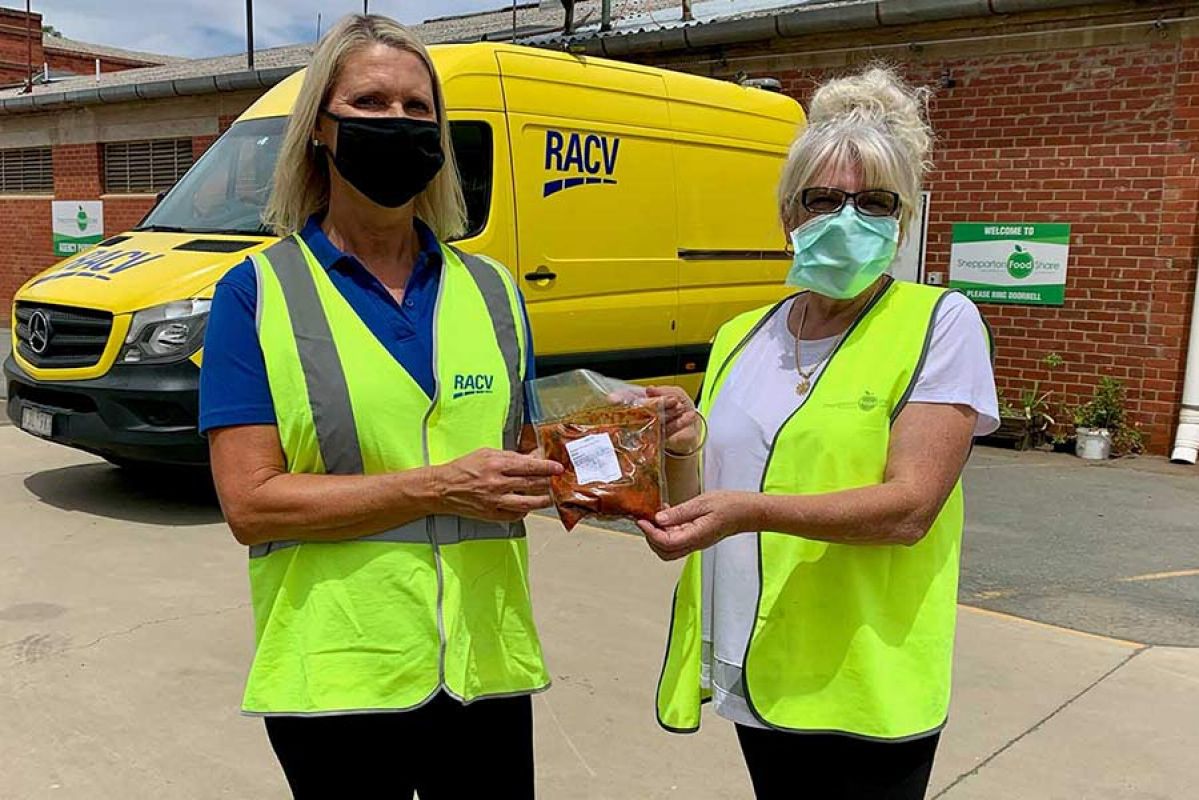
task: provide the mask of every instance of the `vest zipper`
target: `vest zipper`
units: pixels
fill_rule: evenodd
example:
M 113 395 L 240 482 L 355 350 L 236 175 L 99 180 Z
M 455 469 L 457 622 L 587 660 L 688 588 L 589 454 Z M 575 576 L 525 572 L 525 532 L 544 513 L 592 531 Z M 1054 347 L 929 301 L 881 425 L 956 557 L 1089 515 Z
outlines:
M 445 663 L 447 644 L 444 619 L 444 574 L 437 531 L 437 515 L 433 515 L 430 522 L 429 537 L 433 550 L 437 580 L 436 616 L 439 640 L 438 669 L 438 683 L 440 688 L 453 696 L 446 684 Z M 438 324 L 446 277 L 444 268 L 439 282 L 434 312 L 432 344 L 434 395 L 422 423 L 422 442 L 425 467 L 431 466 L 431 455 L 429 443 L 429 419 L 436 408 L 440 397 L 439 364 L 439 347 Z

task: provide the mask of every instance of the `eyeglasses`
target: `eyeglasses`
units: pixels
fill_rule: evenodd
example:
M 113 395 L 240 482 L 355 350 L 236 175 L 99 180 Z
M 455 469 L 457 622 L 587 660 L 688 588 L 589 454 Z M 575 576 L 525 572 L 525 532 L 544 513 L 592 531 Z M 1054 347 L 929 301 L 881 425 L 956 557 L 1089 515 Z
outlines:
M 828 187 L 808 187 L 801 192 L 800 198 L 803 208 L 813 214 L 837 214 L 844 208 L 846 201 L 852 201 L 855 208 L 862 215 L 874 217 L 885 217 L 894 215 L 900 208 L 900 197 L 896 192 L 878 189 L 867 190 L 855 193 L 846 192 L 840 189 Z

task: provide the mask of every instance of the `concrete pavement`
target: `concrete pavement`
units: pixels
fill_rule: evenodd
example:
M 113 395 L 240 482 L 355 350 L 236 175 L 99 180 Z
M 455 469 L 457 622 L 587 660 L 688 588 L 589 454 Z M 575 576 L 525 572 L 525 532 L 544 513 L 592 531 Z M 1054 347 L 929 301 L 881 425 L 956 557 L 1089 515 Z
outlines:
M 282 798 L 288 795 L 258 722 L 235 713 L 252 644 L 243 550 L 232 541 L 209 497 L 175 475 L 150 488 L 85 455 L 40 442 L 7 427 L 0 429 L 0 531 L 5 544 L 0 561 L 0 798 Z M 1143 645 L 1066 630 L 982 610 L 964 609 L 960 616 L 955 696 L 930 795 L 957 800 L 980 798 L 1191 798 L 1199 778 L 1199 650 Z M 585 526 L 567 535 L 551 520 L 535 519 L 530 532 L 536 610 L 556 686 L 535 699 L 539 794 L 545 798 L 743 798 L 752 796 L 731 728 L 710 714 L 695 736 L 672 736 L 658 731 L 651 710 L 676 566 L 658 563 L 635 537 Z
M 961 598 L 966 603 L 1076 629 L 1155 644 L 1199 646 L 1199 528 L 1195 502 L 1199 494 L 1199 467 L 1172 465 L 1155 458 L 1121 459 L 1097 464 L 1061 454 L 977 448 L 965 475 L 966 518 Z

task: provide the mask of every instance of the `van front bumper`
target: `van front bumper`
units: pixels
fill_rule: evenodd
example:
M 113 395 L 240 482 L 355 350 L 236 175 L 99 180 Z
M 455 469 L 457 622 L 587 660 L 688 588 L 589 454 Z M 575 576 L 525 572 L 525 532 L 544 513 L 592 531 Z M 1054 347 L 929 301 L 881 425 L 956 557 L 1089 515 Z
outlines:
M 10 355 L 3 364 L 3 376 L 7 386 L 7 417 L 20 428 L 26 407 L 53 415 L 49 440 L 119 462 L 147 462 L 186 466 L 199 466 L 208 464 L 208 442 L 198 433 L 198 402 L 199 368 L 190 361 L 164 365 L 117 365 L 101 378 L 76 381 L 40 381 L 27 374 Z

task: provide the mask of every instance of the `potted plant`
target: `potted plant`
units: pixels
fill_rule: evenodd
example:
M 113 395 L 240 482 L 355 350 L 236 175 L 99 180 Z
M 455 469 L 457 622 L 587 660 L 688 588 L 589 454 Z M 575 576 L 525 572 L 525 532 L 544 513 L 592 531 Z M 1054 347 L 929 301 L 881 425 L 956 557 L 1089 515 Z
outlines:
M 1125 388 L 1120 381 L 1109 376 L 1102 376 L 1091 400 L 1075 409 L 1073 414 L 1076 438 L 1076 453 L 1079 457 L 1090 460 L 1105 460 L 1114 453 L 1120 455 L 1140 452 L 1143 448 L 1143 437 L 1138 427 L 1127 424 Z
M 1018 450 L 1025 450 L 1030 446 L 1029 423 L 1023 411 L 1019 410 L 1000 394 L 998 398 L 998 406 L 1000 414 L 1000 428 L 985 437 L 984 441 L 992 443 L 1005 442 L 1011 442 L 1013 447 Z
M 1048 414 L 1050 391 L 1040 392 L 1040 381 L 1035 381 L 1031 389 L 1024 390 L 1021 395 L 1023 414 L 1027 423 L 1031 444 L 1038 447 L 1049 439 L 1049 429 L 1057 422 Z
M 1021 392 L 1018 407 L 1013 405 L 1000 395 L 998 405 L 1000 413 L 1000 428 L 986 438 L 1013 442 L 1016 450 L 1024 450 L 1030 447 L 1041 447 L 1053 440 L 1052 429 L 1057 421 L 1049 414 L 1051 390 L 1041 391 L 1041 380 L 1036 380 L 1031 387 Z M 1053 371 L 1065 362 L 1058 353 L 1049 353 L 1040 361 L 1051 378 Z

